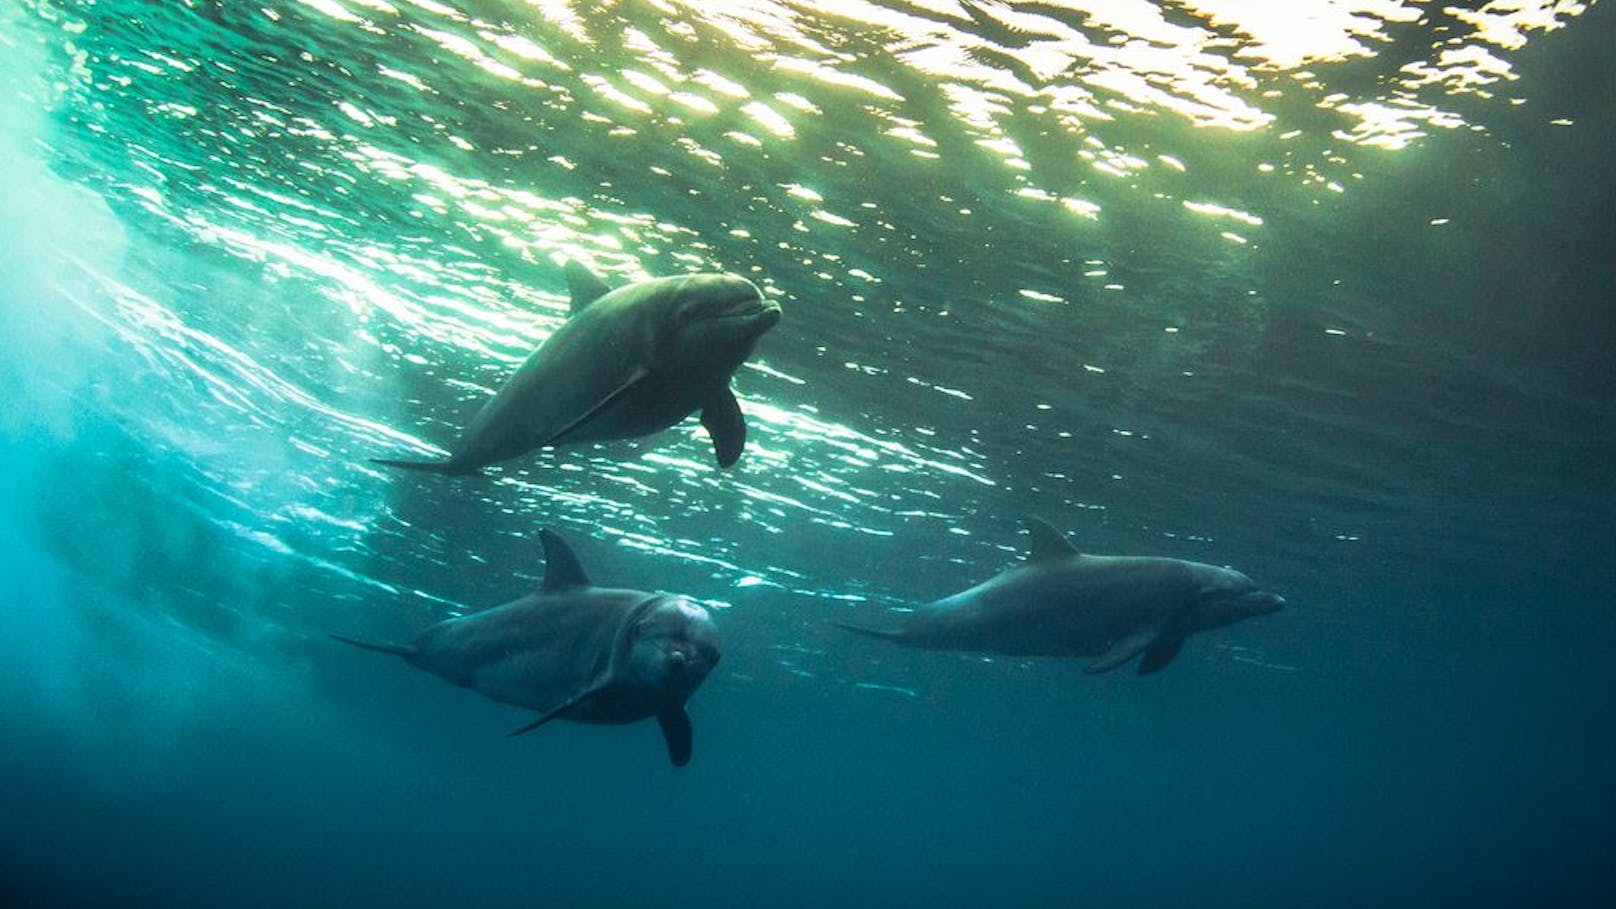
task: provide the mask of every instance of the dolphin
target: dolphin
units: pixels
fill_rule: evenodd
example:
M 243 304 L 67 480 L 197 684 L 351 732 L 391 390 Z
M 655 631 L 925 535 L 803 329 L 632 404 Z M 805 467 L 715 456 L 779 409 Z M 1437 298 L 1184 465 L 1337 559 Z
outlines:
M 919 648 L 990 652 L 1016 656 L 1059 656 L 1094 657 L 1085 667 L 1090 674 L 1112 670 L 1142 655 L 1137 670 L 1140 675 L 1158 672 L 1174 659 L 1188 635 L 1279 610 L 1285 602 L 1281 596 L 1258 588 L 1247 576 L 1233 569 L 1171 558 L 1090 555 L 1079 552 L 1060 532 L 1038 518 L 1026 518 L 1032 544 L 1027 560 L 969 589 L 918 607 L 897 627 L 884 629 L 837 622 L 841 628 Z
M 672 764 L 683 767 L 691 758 L 693 734 L 685 704 L 719 660 L 718 635 L 708 612 L 685 596 L 592 586 L 572 548 L 556 532 L 540 531 L 546 562 L 543 584 L 536 591 L 506 604 L 430 625 L 409 644 L 376 643 L 334 634 L 332 638 L 360 648 L 401 656 L 410 664 L 496 701 L 538 711 L 539 716 L 510 735 L 528 732 L 556 719 L 595 724 L 624 724 L 655 716 L 660 725 Z
M 699 410 L 721 468 L 738 461 L 746 440 L 746 424 L 730 385 L 732 375 L 751 354 L 758 339 L 781 319 L 780 305 L 763 297 L 755 285 L 738 275 L 706 273 L 653 279 L 612 289 L 580 263 L 567 262 L 565 272 L 571 298 L 571 314 L 566 322 L 536 349 L 474 417 L 446 459 L 432 461 L 372 459 L 386 466 L 456 475 L 477 473 L 485 466 L 520 456 L 539 447 L 571 445 L 645 436 L 666 429 Z

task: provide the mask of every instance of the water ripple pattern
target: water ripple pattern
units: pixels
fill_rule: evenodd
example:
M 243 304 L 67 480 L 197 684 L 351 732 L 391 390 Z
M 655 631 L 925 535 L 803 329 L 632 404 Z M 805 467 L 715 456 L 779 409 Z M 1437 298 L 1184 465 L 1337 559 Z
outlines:
M 1258 449 L 1266 387 L 1251 360 L 1285 308 L 1265 270 L 1297 251 L 1273 235 L 1331 217 L 1400 152 L 1444 135 L 1487 144 L 1487 110 L 1517 104 L 1510 54 L 1585 11 L 1579 2 L 1443 5 L 1392 0 L 1109 2 L 519 2 L 515 0 L 308 0 L 277 4 L 22 0 L 22 26 L 55 53 L 54 126 L 42 140 L 55 171 L 98 192 L 131 235 L 123 262 L 82 264 L 102 290 L 77 302 L 99 332 L 103 375 L 78 390 L 123 435 L 188 465 L 219 498 L 193 504 L 227 538 L 298 556 L 320 573 L 419 595 L 435 611 L 482 594 L 477 585 L 445 586 L 430 569 L 533 562 L 536 527 L 550 523 L 677 558 L 720 602 L 753 586 L 901 604 L 903 587 L 872 571 L 852 580 L 823 574 L 832 552 L 870 568 L 868 550 L 912 533 L 953 541 L 958 556 L 919 545 L 898 552 L 969 575 L 1003 564 L 1016 511 L 1111 516 L 1135 539 L 1206 540 L 1210 529 L 1157 518 L 1196 493 L 1171 465 L 1200 454 L 1237 485 L 1260 475 L 1299 523 L 1321 473 L 1362 471 L 1299 439 L 1305 429 L 1361 438 L 1378 430 L 1291 410 L 1296 435 Z M 787 316 L 736 380 L 753 435 L 739 469 L 717 473 L 693 422 L 651 441 L 535 455 L 480 482 L 426 483 L 367 466 L 366 457 L 442 448 L 515 365 L 566 317 L 560 261 L 586 261 L 616 283 L 700 269 L 741 272 L 782 303 Z M 772 554 L 735 546 L 740 527 L 782 542 Z M 1359 313 L 1330 310 L 1329 337 L 1352 337 Z M 1356 524 L 1319 529 L 1342 539 L 1367 531 Z M 1334 393 L 1294 388 L 1293 402 Z

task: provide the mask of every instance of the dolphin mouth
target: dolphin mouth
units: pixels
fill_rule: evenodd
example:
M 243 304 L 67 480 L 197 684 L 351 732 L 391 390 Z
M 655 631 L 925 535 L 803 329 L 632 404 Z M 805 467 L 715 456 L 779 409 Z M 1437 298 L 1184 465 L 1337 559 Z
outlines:
M 752 310 L 748 315 L 763 323 L 763 328 L 768 328 L 778 323 L 783 313 L 782 309 L 777 303 L 767 300 L 763 300 L 760 306 Z
M 782 315 L 782 308 L 773 301 L 755 298 L 755 305 L 749 306 L 743 309 L 737 308 L 715 314 L 709 317 L 713 321 L 723 322 L 732 321 L 758 321 L 761 330 L 766 330 L 778 323 Z M 745 298 L 738 298 L 735 303 L 743 302 Z
M 744 315 L 753 315 L 768 311 L 780 311 L 780 305 L 773 300 L 766 298 L 753 285 L 742 288 L 737 288 L 734 293 L 714 299 L 712 306 L 719 311 L 714 314 L 719 317 L 728 317 Z
M 716 665 L 718 659 L 700 654 L 688 654 L 676 652 L 669 655 L 666 665 L 670 678 L 685 684 L 699 685 Z
M 1273 613 L 1283 608 L 1287 605 L 1285 598 L 1275 593 L 1260 590 L 1248 593 L 1240 597 L 1240 603 L 1259 614 Z

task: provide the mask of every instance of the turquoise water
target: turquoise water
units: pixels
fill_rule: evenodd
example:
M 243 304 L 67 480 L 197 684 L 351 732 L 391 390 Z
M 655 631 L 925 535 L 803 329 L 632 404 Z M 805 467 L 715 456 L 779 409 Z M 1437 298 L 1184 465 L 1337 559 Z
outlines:
M 9 906 L 1605 905 L 1613 896 L 1612 739 L 1616 281 L 1611 111 L 1616 109 L 1610 3 L 1214 2 L 551 3 L 342 0 L 266 3 L 11 0 L 0 8 L 0 562 L 0 898 Z M 622 280 L 716 269 L 746 274 L 786 311 L 734 382 L 752 433 L 740 465 L 720 472 L 694 420 L 651 440 L 539 453 L 474 480 L 394 474 L 365 459 L 431 455 L 565 315 L 566 258 Z M 538 578 L 540 527 L 564 532 L 599 581 L 689 594 L 714 608 L 725 658 L 690 704 L 698 738 L 690 767 L 668 767 L 654 726 L 556 725 L 506 740 L 528 716 L 327 638 L 329 631 L 399 640 L 434 620 L 524 594 Z M 1076 662 L 908 651 L 837 630 L 970 586 L 1020 558 L 1023 514 L 1041 515 L 1090 552 L 1164 555 L 1235 566 L 1288 599 L 1287 610 L 1194 638 L 1164 673 L 1084 675 Z

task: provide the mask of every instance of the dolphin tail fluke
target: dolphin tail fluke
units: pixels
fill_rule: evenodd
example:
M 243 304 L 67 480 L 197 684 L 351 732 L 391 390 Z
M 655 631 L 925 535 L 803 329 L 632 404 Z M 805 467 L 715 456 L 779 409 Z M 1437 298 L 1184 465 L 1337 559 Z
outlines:
M 412 646 L 378 642 L 365 641 L 336 634 L 330 634 L 331 638 L 361 649 L 407 657 L 414 655 L 416 649 Z
M 378 465 L 408 470 L 453 475 L 473 474 L 478 472 L 477 468 L 469 467 L 462 463 L 458 463 L 452 458 L 434 461 L 371 458 L 370 462 Z
M 832 621 L 831 624 L 848 631 L 862 635 L 886 640 L 899 641 L 904 639 L 904 633 L 897 629 L 885 629 L 877 628 L 839 621 Z

